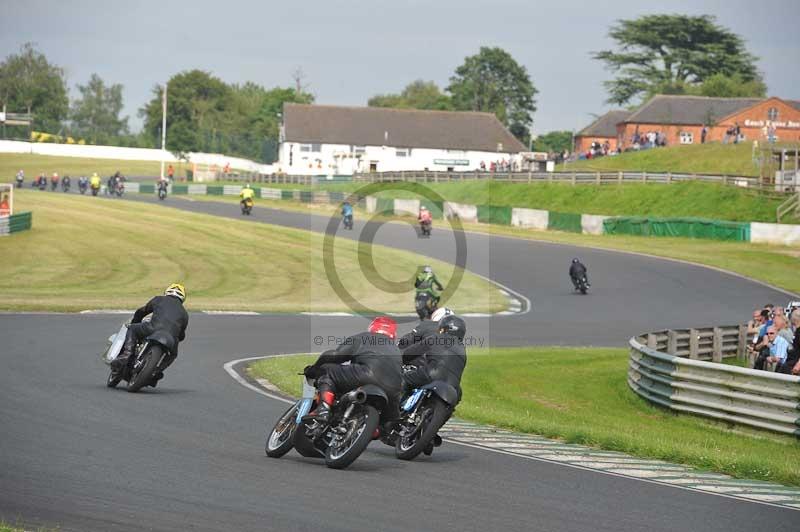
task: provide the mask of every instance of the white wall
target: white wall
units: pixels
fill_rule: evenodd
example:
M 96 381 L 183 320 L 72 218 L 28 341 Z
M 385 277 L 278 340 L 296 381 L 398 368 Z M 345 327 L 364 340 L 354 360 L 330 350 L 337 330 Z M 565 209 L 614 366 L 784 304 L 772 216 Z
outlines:
M 611 217 L 610 216 L 594 215 L 582 214 L 581 219 L 582 233 L 587 234 L 602 235 L 604 230 L 603 221 Z
M 751 230 L 750 241 L 756 243 L 768 243 L 782 245 L 793 246 L 800 245 L 800 225 L 775 224 L 751 222 Z
M 477 222 L 477 206 L 474 205 L 462 204 L 451 202 L 444 202 L 445 217 L 450 218 L 457 217 L 461 220 L 469 222 Z
M 279 150 L 279 161 L 276 166 L 283 172 L 290 174 L 307 175 L 351 175 L 356 172 L 369 172 L 371 163 L 376 163 L 378 172 L 423 170 L 438 171 L 446 171 L 450 166 L 455 171 L 469 171 L 478 170 L 482 161 L 488 169 L 492 161 L 511 160 L 512 156 L 506 153 L 415 148 L 411 149 L 407 157 L 397 157 L 398 148 L 383 146 L 365 146 L 360 158 L 353 155 L 351 145 L 331 144 L 321 144 L 319 152 L 301 152 L 300 148 L 303 143 L 291 142 L 283 142 Z M 466 165 L 438 164 L 434 160 L 456 160 L 467 161 Z M 290 154 L 292 164 L 289 166 Z
M 549 222 L 549 212 L 545 210 L 541 210 L 521 208 L 512 208 L 512 215 L 511 224 L 518 227 L 529 228 L 540 230 L 547 230 Z
M 58 156 L 159 162 L 163 159 L 171 164 L 179 161 L 171 152 L 157 149 L 69 144 L 37 143 L 18 141 L 0 140 L 0 153 L 19 153 Z M 261 164 L 245 159 L 218 154 L 198 152 L 191 152 L 186 156 L 190 162 L 206 165 L 217 165 L 221 170 L 228 163 L 232 169 L 244 170 L 269 174 L 274 172 L 273 166 Z

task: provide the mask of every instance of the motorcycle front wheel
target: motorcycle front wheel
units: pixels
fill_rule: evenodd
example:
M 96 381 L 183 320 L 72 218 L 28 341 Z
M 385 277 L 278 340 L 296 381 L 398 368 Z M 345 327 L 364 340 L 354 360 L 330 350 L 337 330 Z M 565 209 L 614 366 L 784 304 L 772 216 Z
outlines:
M 378 425 L 380 416 L 376 408 L 365 404 L 359 406 L 348 420 L 340 423 L 331 429 L 334 434 L 331 444 L 327 449 L 325 456 L 326 465 L 330 468 L 337 469 L 344 469 L 357 459 L 366 448 L 372 439 L 373 434 Z
M 293 447 L 294 435 L 297 425 L 295 418 L 298 410 L 298 405 L 294 404 L 281 416 L 267 437 L 265 448 L 266 455 L 274 458 L 278 458 L 286 454 Z
M 396 442 L 396 456 L 402 460 L 412 460 L 426 448 L 447 420 L 450 414 L 450 406 L 437 396 L 433 395 L 426 400 L 418 409 L 419 422 L 415 424 L 403 423 L 401 433 Z
M 115 388 L 119 383 L 122 379 L 122 374 L 116 374 L 112 371 L 110 371 L 107 380 L 107 387 L 111 388 Z

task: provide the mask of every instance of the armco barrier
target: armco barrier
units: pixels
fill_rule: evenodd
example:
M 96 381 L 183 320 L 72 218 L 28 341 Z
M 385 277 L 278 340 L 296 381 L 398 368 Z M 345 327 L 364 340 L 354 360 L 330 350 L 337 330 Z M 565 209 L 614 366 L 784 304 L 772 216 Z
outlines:
M 262 187 L 260 190 L 260 196 L 265 199 L 281 200 L 282 196 L 282 191 L 279 189 L 266 188 Z
M 188 185 L 187 193 L 191 195 L 208 195 L 207 189 L 207 185 L 195 184 L 191 184 L 193 185 Z
M 800 377 L 786 375 L 682 357 L 662 351 L 664 343 L 677 348 L 679 331 L 663 331 L 629 339 L 630 355 L 627 382 L 633 391 L 650 402 L 673 410 L 800 437 Z M 720 358 L 725 351 L 745 349 L 740 327 L 717 327 L 704 329 L 690 329 L 687 339 L 692 353 L 698 354 L 701 338 L 711 335 L 712 341 L 711 352 Z M 736 342 L 724 340 L 735 333 Z
M 540 230 L 548 230 L 549 213 L 545 210 L 541 210 L 521 208 L 512 208 L 512 214 L 511 225 L 518 227 L 535 229 Z
M 230 195 L 237 196 L 240 194 L 243 187 L 238 185 L 224 185 L 223 188 L 223 195 Z
M 31 229 L 32 225 L 32 212 L 21 212 L 23 213 L 14 214 L 10 216 L 6 216 L 0 217 L 0 236 L 7 236 L 10 234 Z
M 416 199 L 395 199 L 393 203 L 393 211 L 395 215 L 407 215 L 417 216 L 420 208 L 420 201 Z
M 477 206 L 474 205 L 462 204 L 451 202 L 444 202 L 444 210 L 446 218 L 457 218 L 465 222 L 477 222 L 478 218 Z

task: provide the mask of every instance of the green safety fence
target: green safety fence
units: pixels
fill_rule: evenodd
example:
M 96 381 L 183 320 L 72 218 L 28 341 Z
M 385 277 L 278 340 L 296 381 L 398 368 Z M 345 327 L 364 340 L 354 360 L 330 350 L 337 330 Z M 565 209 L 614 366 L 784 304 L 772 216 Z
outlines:
M 439 219 L 444 218 L 444 210 L 442 201 L 435 201 L 425 198 L 420 199 L 420 206 L 425 206 L 430 211 L 433 218 Z
M 336 203 L 343 202 L 345 198 L 345 194 L 342 192 L 328 192 L 329 200 L 332 203 Z
M 301 202 L 310 203 L 314 201 L 314 192 L 312 191 L 300 191 L 300 200 Z
M 173 185 L 172 188 L 171 193 L 176 195 L 179 194 L 188 194 L 188 185 Z
M 144 193 L 151 194 L 155 193 L 155 185 L 149 184 L 140 184 L 139 189 L 139 193 Z
M 394 200 L 390 198 L 384 198 L 378 197 L 376 203 L 376 212 L 380 214 L 394 214 Z
M 224 186 L 208 186 L 207 185 L 206 190 L 207 195 L 213 195 L 222 196 L 224 193 Z
M 507 206 L 477 205 L 477 211 L 478 221 L 482 223 L 486 223 L 504 225 L 511 225 L 512 213 L 512 208 Z
M 292 190 L 281 189 L 281 199 L 288 200 L 292 200 L 294 196 Z
M 32 225 L 32 212 L 24 212 L 16 214 L 10 216 L 8 221 L 9 227 L 9 232 L 12 233 L 31 229 Z
M 548 211 L 548 229 L 569 232 L 581 233 L 582 231 L 581 214 L 569 213 L 563 213 L 552 211 Z
M 699 218 L 660 218 L 638 217 L 617 217 L 604 220 L 604 234 L 622 234 L 644 236 L 659 236 L 693 238 L 734 241 L 750 241 L 750 223 L 723 221 Z

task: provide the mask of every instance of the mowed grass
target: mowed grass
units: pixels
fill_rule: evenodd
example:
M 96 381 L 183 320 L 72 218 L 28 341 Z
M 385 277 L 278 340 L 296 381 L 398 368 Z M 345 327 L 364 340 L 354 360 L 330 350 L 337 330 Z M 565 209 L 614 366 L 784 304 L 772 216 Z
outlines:
M 0 310 L 36 310 L 69 311 L 104 308 L 136 308 L 173 281 L 185 283 L 189 295 L 187 305 L 191 309 L 277 311 L 282 312 L 313 311 L 351 311 L 331 287 L 322 259 L 323 236 L 310 232 L 186 212 L 161 205 L 149 205 L 118 200 L 22 190 L 14 196 L 16 211 L 33 210 L 33 229 L 0 239 Z M 378 246 L 360 246 L 347 238 L 334 240 L 334 264 L 344 287 L 359 302 L 380 312 L 413 312 L 413 275 L 421 264 L 432 264 L 445 285 L 454 274 L 454 266 L 413 254 Z M 467 272 L 450 303 L 467 311 L 498 311 L 506 307 L 506 300 L 493 285 Z M 409 291 L 394 293 L 375 288 L 370 281 L 375 273 L 390 281 L 408 281 Z M 376 268 L 363 273 L 358 259 L 369 257 L 371 252 Z
M 456 417 L 524 432 L 539 434 L 567 442 L 689 465 L 738 477 L 772 481 L 795 486 L 800 485 L 800 445 L 795 438 L 733 427 L 698 417 L 675 414 L 668 410 L 650 405 L 630 390 L 626 381 L 628 354 L 626 349 L 539 347 L 535 348 L 470 349 L 467 367 L 462 380 L 463 398 L 457 409 Z M 297 373 L 314 360 L 314 355 L 265 359 L 251 365 L 251 375 L 265 378 L 289 394 L 299 396 L 300 378 Z

